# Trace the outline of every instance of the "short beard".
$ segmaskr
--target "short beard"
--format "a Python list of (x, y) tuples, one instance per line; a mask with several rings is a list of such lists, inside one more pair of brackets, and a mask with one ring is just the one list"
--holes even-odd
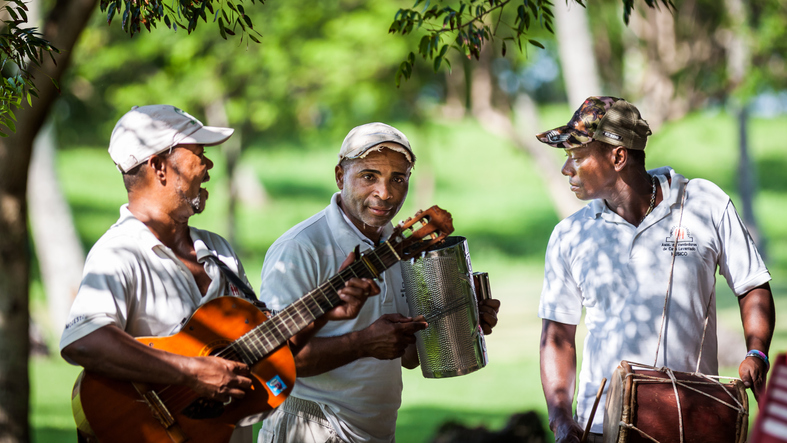
[[(199, 191), (197, 196), (193, 198), (188, 198), (182, 190), (177, 190), (180, 201), (186, 204), (192, 208), (194, 214), (199, 214), (203, 212), (206, 205), (200, 205), (201, 201), (201, 190)], [(178, 181), (180, 181), (181, 174), (179, 170), (175, 164), (170, 165), (178, 177)]]
[(204, 211), (205, 206), (206, 205), (202, 204), (201, 196), (199, 193), (196, 197), (192, 198), (187, 197), (182, 191), (178, 191), (180, 201), (188, 205), (192, 209), (194, 214), (199, 214)]

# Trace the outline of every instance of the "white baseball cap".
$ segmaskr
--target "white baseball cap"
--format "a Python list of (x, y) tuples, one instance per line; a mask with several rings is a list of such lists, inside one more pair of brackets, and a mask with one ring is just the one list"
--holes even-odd
[(384, 147), (402, 153), (410, 163), (415, 163), (415, 156), (413, 153), (408, 139), (402, 132), (391, 126), (380, 122), (374, 122), (355, 127), (348, 133), (343, 142), (338, 155), (340, 163), (345, 158), (362, 158), (366, 156), (372, 148), (381, 149)]
[(117, 122), (111, 136), (108, 152), (119, 170), (124, 173), (145, 162), (153, 155), (160, 153), (180, 144), (198, 144), (208, 146), (221, 144), (233, 134), (234, 129), (230, 128), (204, 126), (199, 120), (178, 108), (170, 105), (149, 105), (147, 106), (135, 106)]

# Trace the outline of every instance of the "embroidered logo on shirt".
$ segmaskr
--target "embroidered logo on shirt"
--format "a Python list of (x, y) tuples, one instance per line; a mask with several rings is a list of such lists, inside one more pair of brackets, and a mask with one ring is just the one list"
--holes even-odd
[(695, 242), (690, 230), (684, 226), (674, 226), (670, 228), (670, 234), (662, 244), (662, 251), (669, 251), (671, 255), (674, 253), (675, 245), (677, 239), (677, 251), (676, 256), (686, 256), (690, 253), (697, 252), (697, 243)]

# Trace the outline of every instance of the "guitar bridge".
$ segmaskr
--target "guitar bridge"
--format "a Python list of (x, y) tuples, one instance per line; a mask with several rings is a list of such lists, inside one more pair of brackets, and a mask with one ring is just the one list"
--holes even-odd
[(132, 383), (137, 391), (144, 400), (153, 415), (164, 428), (169, 428), (175, 424), (175, 420), (174, 418), (156, 392), (152, 389), (148, 389), (146, 385), (138, 383)]
[(189, 439), (180, 427), (161, 399), (156, 392), (143, 383), (131, 383), (149, 408), (154, 418), (163, 426), (170, 438), (175, 443), (184, 443)]

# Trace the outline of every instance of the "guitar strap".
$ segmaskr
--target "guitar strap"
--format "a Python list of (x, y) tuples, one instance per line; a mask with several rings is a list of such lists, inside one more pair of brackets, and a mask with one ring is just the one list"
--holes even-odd
[(260, 302), (252, 288), (247, 284), (223, 262), (218, 257), (213, 254), (209, 254), (206, 258), (210, 259), (213, 263), (217, 265), (224, 275), (232, 284), (236, 286), (246, 299), (259, 308), (263, 310), (268, 310), (263, 302)]

